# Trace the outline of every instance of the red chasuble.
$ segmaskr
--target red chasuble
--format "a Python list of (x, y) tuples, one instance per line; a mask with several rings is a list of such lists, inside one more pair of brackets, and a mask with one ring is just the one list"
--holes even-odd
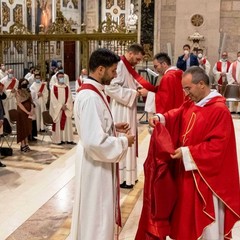
[(160, 83), (157, 87), (157, 91), (155, 95), (155, 100), (156, 112), (159, 113), (164, 113), (172, 109), (180, 107), (182, 105), (184, 98), (184, 94), (181, 82), (183, 70), (168, 70), (163, 76)]
[(166, 121), (166, 127), (169, 131), (176, 148), (182, 146), (188, 146), (193, 160), (197, 166), (197, 170), (189, 171), (185, 171), (181, 160), (179, 161), (178, 174), (177, 178), (178, 194), (177, 204), (173, 216), (171, 238), (179, 240), (195, 240), (202, 236), (204, 228), (211, 224), (215, 218), (213, 199), (213, 194), (224, 203), (224, 228), (225, 240), (231, 238), (231, 231), (235, 223), (240, 220), (240, 194), (239, 177), (236, 148), (235, 135), (231, 115), (225, 104), (225, 100), (222, 96), (213, 98), (203, 107), (196, 106), (191, 100), (187, 101), (179, 108), (168, 112), (164, 114)]
[(161, 240), (166, 238), (164, 237), (170, 235), (170, 219), (176, 200), (176, 184), (174, 179), (173, 168), (176, 160), (171, 159), (170, 154), (174, 152), (174, 150), (171, 138), (167, 130), (162, 124), (158, 123), (155, 128), (151, 137), (148, 156), (144, 164), (144, 170), (145, 178), (144, 189), (143, 206), (140, 220), (135, 240)]

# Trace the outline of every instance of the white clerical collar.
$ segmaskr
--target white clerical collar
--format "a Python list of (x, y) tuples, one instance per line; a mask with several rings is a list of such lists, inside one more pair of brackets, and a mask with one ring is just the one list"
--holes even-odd
[(204, 98), (200, 101), (194, 104), (201, 107), (202, 107), (206, 105), (206, 103), (207, 103), (212, 99), (215, 97), (219, 96), (223, 96), (221, 94), (216, 91), (218, 90), (211, 89), (211, 92)]
[(177, 70), (179, 69), (175, 66), (170, 66), (164, 73), (165, 75), (168, 71), (173, 70)]
[(102, 91), (103, 89), (104, 91), (104, 85), (103, 85), (97, 81), (95, 80), (93, 80), (89, 78), (85, 78), (84, 81), (84, 83), (88, 83), (93, 85), (98, 89)]

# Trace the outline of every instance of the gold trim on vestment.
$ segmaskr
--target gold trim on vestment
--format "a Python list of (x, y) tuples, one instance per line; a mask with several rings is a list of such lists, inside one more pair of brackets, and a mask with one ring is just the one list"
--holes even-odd
[[(206, 184), (208, 187), (212, 192), (225, 206), (233, 212), (236, 216), (240, 218), (240, 215), (239, 215), (231, 208), (216, 194), (204, 178), (198, 168), (197, 165), (193, 159), (192, 154), (191, 156), (191, 152), (190, 154), (192, 159), (192, 160), (195, 164), (198, 172), (200, 176)], [(194, 180), (197, 190), (202, 198), (205, 204), (206, 207), (206, 202), (201, 193), (198, 187), (198, 185), (195, 177), (194, 170), (192, 170), (192, 172)], [(231, 229), (228, 233), (227, 232), (225, 236), (224, 234), (224, 238), (230, 239), (232, 238), (228, 238), (227, 235), (233, 230)], [(208, 213), (203, 210), (204, 213), (215, 221), (215, 218), (212, 218)], [(200, 240), (202, 236), (202, 235), (197, 239)], [(208, 225), (204, 228), (204, 229), (210, 225), (212, 224), (212, 223)], [(204, 208), (205, 210), (205, 207)], [(224, 214), (225, 216), (225, 213)]]
[(187, 140), (186, 138), (188, 133), (191, 131), (195, 123), (196, 119), (196, 113), (193, 112), (192, 114), (186, 130), (185, 134), (183, 134), (182, 138), (183, 136), (183, 147), (184, 145)]

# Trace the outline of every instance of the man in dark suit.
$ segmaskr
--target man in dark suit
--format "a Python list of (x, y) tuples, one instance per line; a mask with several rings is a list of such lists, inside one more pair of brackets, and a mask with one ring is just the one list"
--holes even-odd
[[(4, 109), (2, 102), (3, 99), (6, 99), (6, 94), (3, 92), (4, 86), (1, 82), (0, 85), (0, 129), (3, 125), (4, 117), (5, 114)], [(1, 162), (0, 163), (0, 167), (6, 167), (6, 165)]]
[(183, 47), (184, 54), (178, 57), (178, 60), (176, 66), (177, 64), (177, 67), (183, 71), (185, 71), (191, 66), (199, 66), (199, 62), (198, 61), (197, 56), (196, 56), (192, 53), (190, 53), (190, 45), (186, 44)]

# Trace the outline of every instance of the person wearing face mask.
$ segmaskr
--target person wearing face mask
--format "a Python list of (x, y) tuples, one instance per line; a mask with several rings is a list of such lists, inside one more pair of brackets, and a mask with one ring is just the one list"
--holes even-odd
[(203, 51), (202, 49), (198, 49), (197, 54), (198, 61), (199, 63), (199, 67), (203, 69), (208, 76), (209, 76), (210, 72), (211, 66), (210, 62), (207, 60), (206, 56), (203, 55)]
[(60, 72), (64, 74), (64, 79), (64, 83), (69, 86), (69, 76), (65, 73), (64, 72), (64, 70), (62, 66), (60, 67), (58, 67), (58, 69), (56, 73), (52, 76), (49, 83), (49, 87), (50, 89), (52, 88), (54, 84), (58, 82), (57, 77), (57, 73)]
[[(228, 84), (240, 84), (240, 51), (238, 51), (237, 54), (237, 60), (231, 63), (230, 68), (229, 66), (228, 79), (227, 77)], [(230, 112), (235, 113), (235, 112), (239, 114), (240, 114), (240, 103), (238, 102), (229, 102), (229, 108)]]
[(190, 46), (189, 44), (185, 44), (183, 47), (183, 50), (184, 54), (178, 57), (177, 63), (176, 66), (183, 71), (185, 71), (191, 66), (199, 66), (199, 63), (197, 58), (194, 54), (190, 52)]
[(78, 90), (81, 86), (85, 78), (86, 79), (88, 76), (88, 72), (86, 68), (84, 68), (81, 70), (81, 74), (77, 80), (76, 79), (75, 86), (75, 90), (77, 94)]
[(69, 86), (65, 84), (64, 73), (59, 71), (56, 75), (57, 79), (57, 83), (54, 84), (50, 90), (50, 105), (49, 112), (54, 122), (53, 127), (52, 140), (54, 144), (56, 144), (60, 145), (65, 143), (75, 145), (73, 141), (73, 129), (72, 125), (73, 105), (72, 94)]
[(32, 99), (31, 94), (28, 88), (29, 83), (27, 79), (20, 79), (18, 89), (16, 93), (17, 107), (18, 114), (17, 117), (17, 143), (21, 144), (20, 148), (21, 152), (29, 152), (30, 148), (28, 144), (28, 136), (31, 135), (32, 131), (32, 120), (34, 113), (34, 109), (33, 111), (34, 105)]
[(5, 64), (2, 63), (0, 67), (0, 80), (3, 78), (7, 75), (7, 73), (6, 69)]
[(158, 86), (156, 86), (156, 93), (148, 91), (147, 98), (145, 105), (145, 111), (153, 113), (164, 113), (172, 109), (177, 108), (183, 103), (184, 97), (184, 93), (182, 87), (181, 82), (183, 71), (174, 66), (171, 66), (171, 60), (169, 56), (165, 53), (159, 53), (154, 56), (153, 62), (155, 70), (162, 76)]
[[(105, 86), (105, 91), (107, 95), (111, 98), (111, 108), (115, 122), (129, 122), (130, 126), (131, 126), (130, 133), (137, 136), (137, 101), (138, 97), (147, 95), (147, 88), (151, 91), (155, 91), (155, 87), (148, 82), (139, 75), (134, 69), (135, 66), (142, 61), (145, 54), (143, 47), (139, 44), (131, 44), (128, 48), (127, 52), (122, 56), (120, 61), (117, 67), (117, 77), (113, 79), (109, 85)], [(137, 143), (134, 143), (132, 147), (128, 149), (128, 152), (125, 160), (121, 161), (119, 169), (120, 169), (120, 187), (130, 189), (134, 186), (137, 181)]]
[(6, 76), (0, 80), (0, 81), (4, 86), (4, 90), (7, 96), (7, 97), (4, 101), (3, 99), (3, 104), (5, 111), (5, 116), (9, 121), (9, 115), (8, 111), (11, 109), (15, 109), (17, 108), (16, 99), (16, 91), (18, 88), (18, 83), (19, 81), (14, 77), (14, 73), (13, 69), (9, 69)]
[(47, 84), (41, 80), (41, 76), (40, 73), (35, 73), (34, 76), (35, 81), (33, 83), (30, 87), (30, 89), (33, 101), (35, 105), (35, 111), (37, 126), (37, 131), (41, 131), (40, 132), (44, 131), (44, 126), (42, 116), (42, 112), (46, 111), (46, 105), (48, 98), (49, 92), (47, 88)]
[(228, 61), (228, 53), (225, 51), (223, 51), (220, 60), (216, 62), (212, 70), (214, 77), (215, 81), (218, 85), (218, 92), (222, 94), (223, 93), (222, 89), (223, 91), (222, 85), (227, 82), (228, 77), (229, 73), (229, 68), (232, 62)]

